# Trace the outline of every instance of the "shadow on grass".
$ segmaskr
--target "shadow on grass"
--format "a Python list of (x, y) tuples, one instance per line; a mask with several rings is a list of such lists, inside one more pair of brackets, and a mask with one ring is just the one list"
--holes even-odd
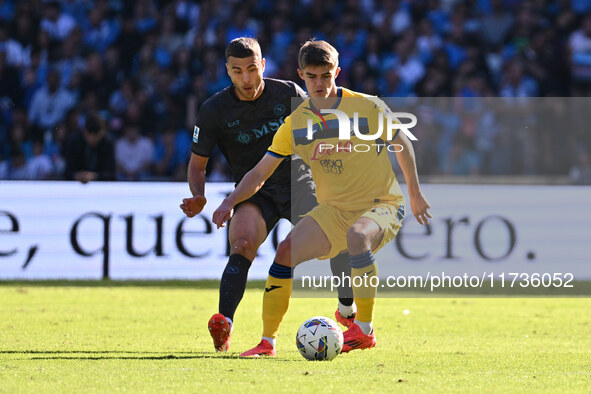
[[(1, 350), (0, 354), (35, 355), (31, 357), (22, 357), (11, 359), (20, 361), (31, 360), (132, 360), (174, 360), (197, 359), (240, 359), (239, 354), (221, 354), (209, 352), (174, 352), (174, 354), (167, 352), (152, 352), (130, 351), (85, 351), (81, 350), (65, 351), (16, 350)], [(289, 361), (291, 360), (273, 359), (279, 361)]]
[(44, 357), (35, 357), (27, 358), (27, 360), (104, 360), (172, 360), (195, 359), (213, 359), (217, 358), (232, 359), (239, 359), (239, 355), (218, 355), (205, 353), (203, 354), (197, 354), (190, 356), (188, 355), (184, 356), (170, 355), (154, 356), (144, 356), (140, 355), (132, 356), (125, 355), (119, 356), (81, 356), (83, 355), (75, 356), (66, 356)]
[[(53, 351), (49, 350), (0, 350), (0, 354), (66, 354), (88, 354), (92, 353), (97, 354), (159, 354), (171, 354), (168, 352), (151, 352), (133, 351), (115, 350), (107, 351), (85, 350), (81, 350), (63, 351), (57, 350)], [(176, 354), (197, 354), (194, 352), (173, 352)], [(201, 353), (207, 353), (206, 351)]]

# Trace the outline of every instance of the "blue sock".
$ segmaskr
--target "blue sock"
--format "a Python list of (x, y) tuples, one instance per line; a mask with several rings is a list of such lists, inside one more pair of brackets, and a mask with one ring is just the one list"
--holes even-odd
[(293, 277), (293, 272), (291, 268), (291, 267), (284, 266), (276, 263), (275, 261), (271, 266), (269, 271), (269, 275), (275, 278), (280, 279), (292, 279)]
[(230, 256), (226, 267), (222, 275), (220, 284), (219, 303), (219, 312), (225, 316), (233, 320), (235, 312), (244, 294), (247, 282), (248, 274), (249, 269), (252, 263), (245, 257), (239, 254), (235, 254)]
[(363, 253), (358, 255), (352, 255), (350, 256), (351, 262), (351, 267), (354, 268), (361, 269), (359, 268), (364, 268), (370, 265), (375, 263), (375, 259), (373, 254), (371, 251), (367, 251)]

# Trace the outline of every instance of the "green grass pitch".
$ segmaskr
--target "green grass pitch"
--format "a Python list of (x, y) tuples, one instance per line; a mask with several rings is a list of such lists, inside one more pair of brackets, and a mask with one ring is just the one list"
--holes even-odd
[(378, 344), (374, 349), (343, 354), (331, 362), (307, 362), (299, 354), (294, 343), (297, 329), (304, 320), (315, 315), (333, 316), (337, 301), (331, 299), (293, 299), (281, 329), (276, 358), (240, 360), (238, 354), (257, 344), (260, 338), (262, 282), (251, 283), (237, 314), (230, 353), (215, 354), (206, 328), (209, 317), (217, 311), (217, 284), (212, 282), (132, 283), (94, 284), (12, 283), (0, 283), (0, 392), (221, 392), (422, 392), (589, 392), (591, 388), (591, 298), (391, 298), (377, 299), (375, 325)]

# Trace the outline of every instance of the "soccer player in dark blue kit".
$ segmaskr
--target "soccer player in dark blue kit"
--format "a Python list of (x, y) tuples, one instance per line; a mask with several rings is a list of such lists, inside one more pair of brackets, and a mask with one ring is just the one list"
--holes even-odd
[[(180, 207), (189, 218), (199, 214), (206, 203), (205, 192), (205, 173), (208, 159), (217, 144), (229, 165), (236, 183), (261, 160), (271, 144), (276, 131), (290, 113), (292, 97), (306, 97), (305, 92), (293, 82), (267, 78), (263, 78), (265, 63), (257, 39), (242, 37), (229, 42), (225, 54), (227, 71), (233, 84), (210, 97), (200, 108), (193, 136), (192, 152), (188, 168), (188, 182), (193, 197), (184, 199)], [(309, 169), (294, 162), (293, 168), (305, 168), (293, 181), (306, 183), (305, 187), (299, 185), (293, 189), (297, 192), (292, 201), (292, 161), (297, 159), (286, 158), (258, 192), (247, 200), (236, 206), (229, 225), (230, 255), (220, 283), (219, 312), (211, 317), (208, 326), (216, 351), (228, 351), (235, 312), (244, 294), (249, 269), (258, 249), (279, 219), (286, 218), (294, 223), (317, 204)], [(355, 318), (355, 309), (351, 288), (339, 288), (339, 306), (335, 314), (338, 321), (348, 327)], [(331, 260), (333, 276), (350, 275), (349, 255), (343, 254)]]

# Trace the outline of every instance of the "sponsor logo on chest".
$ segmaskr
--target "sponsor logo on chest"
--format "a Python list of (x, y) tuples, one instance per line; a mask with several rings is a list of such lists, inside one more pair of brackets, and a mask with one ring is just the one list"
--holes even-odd
[(279, 117), (281, 118), (269, 120), (265, 122), (261, 125), (255, 128), (248, 130), (243, 130), (239, 131), (236, 137), (236, 141), (241, 144), (247, 145), (271, 133), (275, 133), (284, 122), (285, 117)]

